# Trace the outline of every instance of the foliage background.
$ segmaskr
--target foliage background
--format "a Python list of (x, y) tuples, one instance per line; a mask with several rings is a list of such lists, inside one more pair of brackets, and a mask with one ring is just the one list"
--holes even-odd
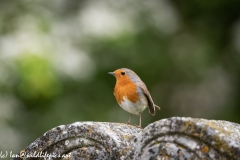
[[(125, 66), (135, 71), (147, 85), (156, 104), (163, 109), (153, 117), (146, 110), (143, 114), (143, 127), (156, 120), (176, 116), (181, 116), (212, 119), (220, 119), (240, 123), (240, 1), (227, 0), (217, 1), (201, 1), (197, 0), (187, 1), (163, 0), (140, 1), (86, 0), (65, 0), (39, 1), (21, 0), (17, 1), (1, 0), (0, 7), (0, 151), (12, 151), (16, 153), (23, 149), (48, 130), (59, 125), (72, 123), (78, 121), (125, 122), (130, 115), (118, 106), (112, 93), (115, 79), (106, 73)], [(138, 123), (138, 118), (134, 116), (132, 123)]]

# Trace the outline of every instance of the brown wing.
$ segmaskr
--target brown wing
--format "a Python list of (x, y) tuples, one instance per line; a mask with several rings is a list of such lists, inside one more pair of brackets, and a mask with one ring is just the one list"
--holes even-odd
[(140, 85), (140, 89), (142, 90), (146, 97), (148, 101), (148, 103), (149, 113), (154, 116), (155, 114), (155, 107), (159, 109), (161, 108), (159, 107), (156, 105), (155, 105), (151, 96), (145, 85), (144, 83), (144, 85)]

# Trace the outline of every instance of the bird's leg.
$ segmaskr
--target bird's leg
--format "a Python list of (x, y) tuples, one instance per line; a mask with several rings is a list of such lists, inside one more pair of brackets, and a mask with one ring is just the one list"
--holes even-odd
[(135, 125), (136, 127), (141, 128), (142, 128), (141, 125), (141, 113), (138, 114), (139, 118), (139, 125)]
[(130, 118), (129, 119), (126, 123), (126, 124), (130, 124), (131, 118), (132, 118), (132, 114), (130, 114)]
[(141, 112), (139, 115), (139, 126), (137, 126), (141, 128)]

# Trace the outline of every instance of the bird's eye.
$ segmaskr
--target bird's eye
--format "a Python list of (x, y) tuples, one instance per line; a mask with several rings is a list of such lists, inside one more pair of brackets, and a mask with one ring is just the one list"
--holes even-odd
[(125, 72), (121, 72), (121, 75), (125, 75)]

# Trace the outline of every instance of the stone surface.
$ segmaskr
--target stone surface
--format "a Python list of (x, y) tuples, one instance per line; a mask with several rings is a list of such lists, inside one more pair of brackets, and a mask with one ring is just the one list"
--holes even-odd
[[(89, 122), (77, 122), (72, 124), (59, 126), (50, 130), (36, 140), (19, 154), (23, 156), (15, 159), (24, 159), (28, 160), (33, 159), (46, 159), (50, 160), (55, 159), (68, 159), (70, 160), (77, 159), (134, 159), (138, 160), (147, 159), (180, 159), (221, 159), (225, 160), (235, 159), (240, 160), (240, 125), (238, 124), (225, 121), (220, 121), (179, 117), (173, 117), (168, 119), (164, 119), (155, 122), (142, 129), (129, 125), (117, 123)], [(26, 156), (32, 156), (31, 158)]]
[(137, 159), (159, 159), (163, 158), (168, 159), (213, 159), (220, 160), (240, 159), (240, 125), (238, 124), (225, 121), (220, 121), (200, 119), (186, 118), (179, 118), (176, 117), (168, 119), (164, 119), (153, 123), (148, 126), (138, 135), (137, 140), (138, 146), (135, 152)]
[(22, 159), (31, 159), (25, 156), (30, 155), (38, 156), (37, 160), (38, 159), (44, 159), (44, 157), (41, 158), (37, 153), (39, 153), (44, 156), (46, 153), (52, 156), (47, 157), (48, 160), (57, 159), (67, 159), (71, 160), (82, 159), (126, 159), (127, 152), (132, 152), (132, 139), (142, 130), (133, 126), (117, 123), (86, 122), (77, 122), (72, 124), (59, 126), (48, 131), (41, 137), (36, 140), (29, 146), (24, 150), (20, 153), (26, 157)]

